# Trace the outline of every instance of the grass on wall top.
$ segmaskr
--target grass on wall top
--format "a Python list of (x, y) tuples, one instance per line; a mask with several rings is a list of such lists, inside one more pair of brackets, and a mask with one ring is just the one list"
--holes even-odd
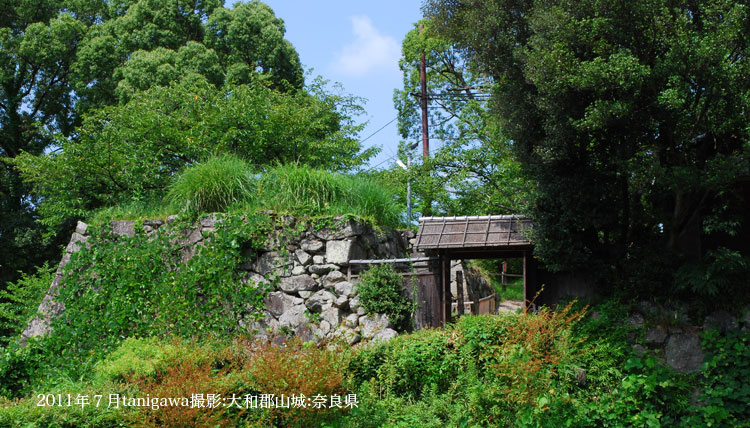
[(112, 219), (145, 219), (164, 218), (171, 214), (184, 214), (192, 216), (210, 212), (255, 212), (269, 210), (282, 214), (301, 216), (328, 216), (351, 215), (361, 217), (381, 226), (402, 227), (400, 209), (395, 203), (393, 195), (387, 189), (370, 179), (325, 171), (294, 164), (276, 166), (255, 174), (251, 165), (238, 158), (230, 156), (221, 156), (209, 159), (186, 170), (175, 179), (163, 198), (124, 203), (95, 212), (90, 220), (96, 223), (106, 222)]

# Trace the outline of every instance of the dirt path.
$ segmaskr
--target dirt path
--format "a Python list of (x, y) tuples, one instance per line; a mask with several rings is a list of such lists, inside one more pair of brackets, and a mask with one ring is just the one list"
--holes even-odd
[(504, 300), (498, 304), (498, 308), (497, 313), (515, 313), (519, 310), (523, 308), (523, 300)]

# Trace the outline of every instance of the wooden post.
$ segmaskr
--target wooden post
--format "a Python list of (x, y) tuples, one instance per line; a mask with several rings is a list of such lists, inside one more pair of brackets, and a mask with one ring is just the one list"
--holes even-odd
[(457, 270), (456, 273), (457, 300), (457, 315), (459, 316), (463, 315), (464, 311), (464, 295), (463, 291), (464, 285), (463, 281), (464, 279), (462, 270)]
[(441, 268), (442, 274), (442, 295), (443, 303), (442, 307), (443, 319), (443, 326), (447, 325), (447, 323), (451, 322), (451, 301), (450, 282), (450, 258), (445, 255), (441, 255), (442, 264)]
[(527, 252), (524, 252), (523, 263), (523, 285), (524, 313), (526, 313), (528, 309), (529, 302), (528, 289), (529, 285), (527, 279)]
[(505, 292), (507, 288), (507, 282), (506, 278), (507, 268), (507, 261), (503, 261), (502, 266), (502, 272), (501, 279), (502, 287), (502, 291)]
[(537, 299), (537, 294), (541, 292), (537, 275), (536, 262), (530, 252), (524, 252), (523, 265), (523, 278), (524, 300), (525, 312), (529, 309), (533, 301), (537, 306), (543, 303), (543, 296), (540, 295)]

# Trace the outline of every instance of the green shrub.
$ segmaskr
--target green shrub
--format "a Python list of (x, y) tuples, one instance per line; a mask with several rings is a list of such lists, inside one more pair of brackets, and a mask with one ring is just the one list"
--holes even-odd
[(158, 365), (163, 361), (174, 347), (169, 344), (165, 344), (152, 337), (143, 339), (139, 338), (129, 338), (123, 341), (118, 348), (112, 352), (103, 360), (98, 362), (94, 367), (94, 372), (99, 378), (112, 381), (125, 381), (130, 378), (150, 376), (154, 374)]
[(35, 379), (43, 364), (44, 350), (34, 339), (25, 348), (21, 348), (16, 343), (6, 348), (0, 348), (0, 397), (15, 398), (22, 396), (31, 389), (33, 379)]
[[(72, 386), (64, 389), (45, 391), (43, 396), (34, 395), (16, 402), (4, 402), (0, 398), (0, 427), (57, 428), (121, 428), (134, 426), (132, 416), (135, 411), (129, 408), (107, 408), (108, 402), (108, 394), (117, 392), (110, 387), (93, 389), (83, 386)], [(87, 396), (91, 404), (82, 406), (74, 404), (78, 395)], [(38, 405), (46, 396), (51, 404), (53, 396), (55, 400), (62, 399), (63, 405), (57, 406), (59, 401), (55, 401), (56, 406)], [(101, 395), (98, 408), (95, 404), (97, 399), (96, 395)], [(70, 393), (71, 405), (66, 404)]]
[(406, 296), (404, 286), (404, 278), (389, 264), (375, 265), (361, 274), (358, 281), (357, 290), (362, 306), (370, 313), (385, 313), (394, 325), (401, 329), (407, 328), (411, 318), (412, 304)]
[(184, 171), (170, 187), (167, 196), (167, 200), (183, 211), (195, 214), (210, 212), (224, 212), (226, 208), (235, 203), (253, 198), (254, 194), (254, 185), (250, 167), (245, 161), (232, 156), (227, 155), (219, 157), (213, 157)]

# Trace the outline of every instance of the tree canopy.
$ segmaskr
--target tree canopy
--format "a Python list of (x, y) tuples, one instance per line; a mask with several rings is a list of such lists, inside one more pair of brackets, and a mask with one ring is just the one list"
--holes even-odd
[(692, 264), (706, 262), (709, 241), (714, 248), (742, 249), (731, 238), (741, 233), (742, 219), (747, 222), (741, 189), (746, 189), (750, 156), (747, 111), (750, 98), (749, 60), (750, 40), (747, 36), (750, 25), (747, 3), (722, 0), (683, 2), (643, 0), (622, 3), (602, 2), (479, 0), (426, 0), (424, 10), (439, 34), (452, 42), (494, 80), (493, 117), (512, 142), (515, 153), (534, 189), (531, 213), (535, 219), (538, 254), (552, 267), (558, 269), (592, 265), (602, 270), (653, 261), (670, 252)]
[[(402, 158), (411, 155), (416, 162), (410, 174), (417, 199), (417, 211), (424, 211), (421, 205), (427, 200), (434, 202), (436, 211), (453, 215), (507, 213), (520, 211), (525, 201), (518, 165), (511, 156), (510, 143), (501, 133), (489, 116), (487, 101), (493, 78), (471, 64), (460, 50), (446, 39), (433, 31), (429, 19), (415, 24), (403, 41), (400, 65), (403, 75), (403, 88), (394, 91), (394, 103), (399, 113), (399, 130), (405, 141), (401, 148)], [(422, 134), (420, 100), (420, 62), (422, 51), (425, 55), (428, 96), (428, 116), (431, 144), (435, 148), (427, 161), (414, 152), (407, 153), (409, 144), (421, 142)], [(405, 172), (395, 168), (390, 174), (405, 179)]]
[(232, 152), (259, 166), (274, 162), (298, 162), (337, 171), (355, 167), (372, 155), (372, 150), (361, 152), (352, 116), (360, 113), (359, 100), (332, 90), (319, 80), (306, 83), (297, 52), (284, 37), (285, 25), (266, 4), (255, 0), (225, 8), (219, 0), (197, 2), (144, 0), (72, 0), (68, 1), (17, 2), (0, 16), (0, 42), (3, 48), (0, 64), (0, 209), (0, 283), (57, 253), (54, 242), (44, 240), (37, 220), (57, 226), (68, 224), (85, 210), (130, 198), (144, 198), (148, 192), (161, 189), (174, 173), (212, 153)]

